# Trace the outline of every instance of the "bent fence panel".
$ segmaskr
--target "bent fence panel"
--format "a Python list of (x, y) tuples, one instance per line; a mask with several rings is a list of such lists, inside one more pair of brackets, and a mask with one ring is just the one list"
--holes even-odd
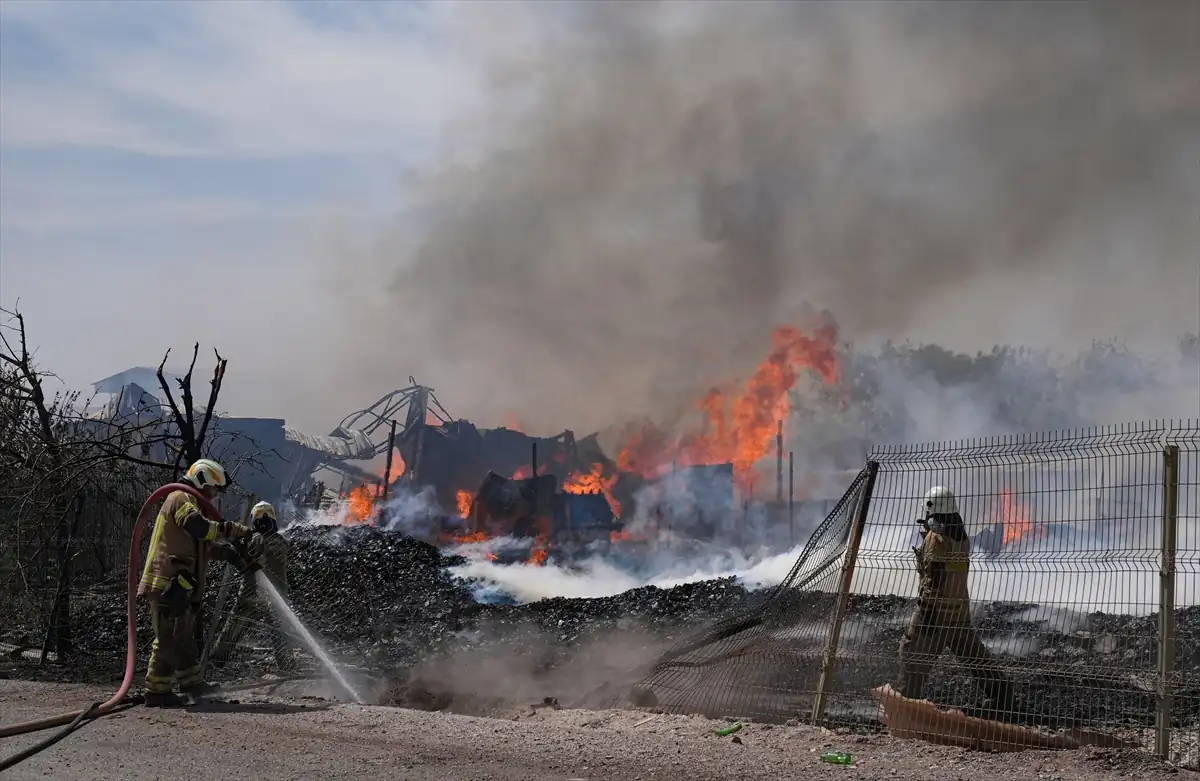
[(818, 681), (820, 662), (829, 637), (829, 619), (835, 607), (839, 576), (855, 511), (866, 494), (870, 470), (861, 471), (821, 525), (814, 532), (785, 580), (749, 612), (723, 621), (683, 641), (666, 653), (630, 696), (633, 705), (651, 705), (675, 712), (781, 720), (811, 709)]

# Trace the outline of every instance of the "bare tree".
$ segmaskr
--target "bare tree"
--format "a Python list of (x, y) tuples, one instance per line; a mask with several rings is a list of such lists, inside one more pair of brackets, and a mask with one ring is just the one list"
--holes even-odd
[(164, 374), (164, 368), (170, 353), (169, 348), (157, 368), (157, 376), (178, 431), (180, 439), (172, 469), (173, 474), (177, 475), (183, 462), (190, 463), (202, 458), (206, 438), (223, 382), (227, 361), (214, 349), (216, 364), (210, 386), (208, 402), (203, 411), (199, 429), (196, 428), (196, 412), (192, 390), (192, 378), (198, 354), (199, 342), (194, 345), (192, 360), (185, 376), (176, 380), (181, 393), (182, 411), (176, 402)]
[(218, 449), (231, 473), (240, 465), (263, 469), (256, 442), (238, 431), (218, 431), (215, 412), (228, 362), (218, 354), (205, 408), (195, 406), (191, 384), (199, 346), (194, 347), (191, 366), (173, 395), (163, 372), (166, 356), (156, 373), (167, 399), (125, 397), (126, 388), (101, 409), (93, 409), (93, 400), (68, 391), (51, 392), (46, 385), (55, 375), (39, 367), (29, 343), (25, 318), (19, 311), (0, 309), (0, 605), (0, 632), (16, 626), (27, 627), (17, 645), (33, 645), (39, 624), (43, 662), (52, 650), (64, 661), (73, 653), (70, 603), (80, 561), (86, 571), (100, 578), (123, 562), (130, 524), (149, 491), (178, 477), (181, 466)]

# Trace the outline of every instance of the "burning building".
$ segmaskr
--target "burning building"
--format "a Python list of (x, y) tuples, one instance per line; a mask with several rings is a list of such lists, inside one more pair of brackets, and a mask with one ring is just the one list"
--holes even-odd
[[(456, 537), (505, 536), (532, 537), (540, 546), (589, 544), (604, 537), (616, 541), (643, 539), (669, 529), (672, 534), (717, 539), (730, 537), (740, 510), (742, 532), (761, 477), (760, 464), (776, 445), (777, 479), (775, 510), (782, 509), (782, 424), (790, 410), (790, 394), (806, 372), (822, 383), (833, 383), (838, 376), (837, 331), (832, 321), (822, 321), (809, 334), (791, 326), (774, 329), (768, 353), (745, 381), (711, 389), (695, 400), (693, 426), (670, 432), (648, 422), (627, 427), (611, 459), (600, 447), (596, 433), (579, 440), (570, 429), (551, 437), (534, 437), (513, 427), (486, 429), (449, 415), (429, 387), (415, 384), (382, 397), (375, 405), (343, 419), (338, 429), (362, 431), (376, 439), (376, 454), (396, 454), (375, 487), (359, 486), (350, 498), (360, 504), (386, 492), (386, 486), (398, 481), (411, 491), (430, 490), (447, 517), (460, 520)], [(369, 516), (370, 509), (352, 514), (361, 520)]]

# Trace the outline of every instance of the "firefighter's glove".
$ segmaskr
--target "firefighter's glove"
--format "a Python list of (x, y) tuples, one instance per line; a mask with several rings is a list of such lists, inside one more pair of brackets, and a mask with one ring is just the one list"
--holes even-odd
[(928, 533), (928, 529), (924, 526), (924, 522), (921, 520), (922, 526), (920, 532), (914, 535), (912, 548), (918, 573), (923, 573), (925, 564), (924, 557), (924, 542), (925, 538)]
[(262, 534), (254, 533), (246, 541), (245, 547), (246, 557), (249, 561), (257, 564), (261, 566), (264, 553), (264, 540)]
[(166, 604), (171, 615), (176, 616), (181, 616), (191, 607), (193, 594), (198, 583), (197, 577), (188, 570), (182, 570), (169, 582), (162, 595), (162, 599)]

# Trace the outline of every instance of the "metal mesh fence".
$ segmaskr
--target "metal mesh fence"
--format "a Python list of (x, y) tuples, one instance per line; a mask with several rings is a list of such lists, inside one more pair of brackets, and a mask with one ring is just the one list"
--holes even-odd
[(871, 472), (863, 469), (810, 539), (787, 577), (760, 606), (745, 615), (726, 620), (679, 644), (661, 658), (652, 673), (633, 692), (634, 705), (653, 705), (677, 712), (776, 719), (810, 710), (819, 674), (819, 661), (827, 644), (838, 579), (854, 517), (867, 493)]
[[(1128, 743), (1178, 757), (1194, 752), (1200, 715), (1200, 614), (1197, 601), (1197, 424), (1156, 423), (947, 443), (880, 448), (806, 548), (790, 578), (761, 609), (705, 632), (666, 656), (634, 692), (634, 703), (730, 717), (798, 718), (842, 726), (889, 725), (893, 732), (986, 747)], [(927, 492), (936, 485), (952, 490), (958, 511), (924, 524)]]

